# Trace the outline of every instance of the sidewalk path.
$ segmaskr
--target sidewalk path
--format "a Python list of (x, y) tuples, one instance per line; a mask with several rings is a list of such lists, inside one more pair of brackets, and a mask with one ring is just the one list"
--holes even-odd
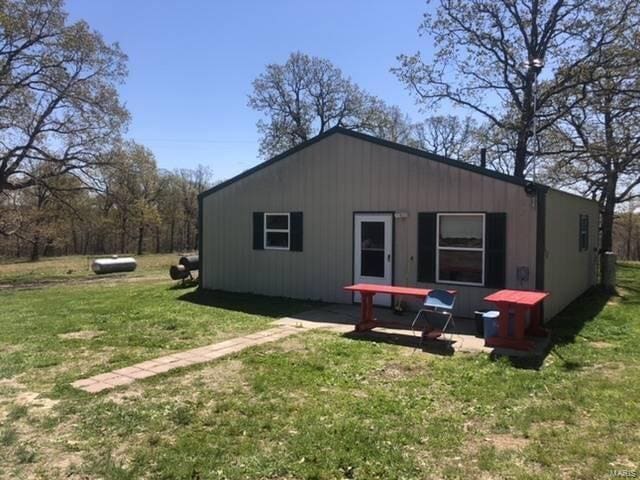
[[(384, 341), (416, 350), (419, 348), (419, 337), (409, 329), (405, 328), (377, 328), (372, 332), (354, 333), (354, 325), (359, 319), (359, 305), (330, 305), (329, 306), (299, 314), (295, 317), (285, 317), (272, 322), (273, 328), (242, 336), (214, 344), (168, 355), (143, 362), (134, 365), (73, 382), (72, 386), (90, 393), (95, 393), (131, 383), (137, 380), (154, 376), (178, 368), (207, 362), (258, 345), (279, 340), (292, 335), (315, 329), (321, 329), (354, 335), (365, 340)], [(435, 342), (430, 346), (440, 348), (444, 343), (455, 352), (477, 353), (493, 351), (484, 346), (484, 340), (473, 335), (456, 333), (449, 342)], [(391, 325), (397, 319), (389, 309), (376, 310), (376, 317)]]
[(335, 330), (346, 330), (354, 327), (327, 323), (321, 324), (285, 318), (275, 322), (276, 327), (210, 345), (168, 355), (139, 363), (134, 365), (73, 382), (71, 386), (90, 393), (95, 393), (131, 383), (137, 380), (154, 376), (178, 368), (206, 362), (240, 351), (250, 347), (278, 340), (299, 333), (313, 329), (321, 328)]

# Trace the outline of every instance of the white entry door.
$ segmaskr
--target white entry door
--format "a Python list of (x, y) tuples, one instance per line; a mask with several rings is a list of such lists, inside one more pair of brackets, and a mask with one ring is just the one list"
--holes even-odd
[[(354, 283), (363, 283), (387, 285), (392, 285), (393, 247), (392, 243), (393, 235), (393, 214), (362, 213), (354, 215)], [(391, 296), (386, 294), (375, 294), (374, 299), (374, 304), (387, 306), (391, 306)], [(360, 302), (360, 295), (355, 293), (354, 298), (356, 302)]]

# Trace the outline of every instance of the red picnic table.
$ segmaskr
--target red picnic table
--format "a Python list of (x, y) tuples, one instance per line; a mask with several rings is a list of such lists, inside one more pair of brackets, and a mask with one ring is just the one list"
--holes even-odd
[[(343, 290), (360, 293), (361, 297), (361, 317), (360, 321), (355, 328), (356, 331), (365, 331), (380, 326), (373, 317), (373, 298), (376, 293), (387, 294), (399, 296), (408, 296), (421, 298), (423, 302), (432, 290), (419, 288), (394, 286), (390, 285), (364, 284), (354, 284), (356, 285), (345, 286)], [(450, 292), (455, 293), (455, 291)]]
[[(529, 351), (535, 347), (535, 341), (525, 338), (525, 334), (534, 337), (543, 337), (548, 335), (548, 331), (541, 326), (541, 316), (540, 306), (549, 293), (540, 291), (509, 290), (505, 289), (493, 293), (483, 299), (494, 304), (500, 312), (498, 323), (498, 337), (488, 337), (485, 342), (488, 347), (503, 347)], [(512, 310), (515, 314), (515, 322), (513, 336), (509, 335), (509, 315)], [(530, 325), (525, 333), (525, 314), (530, 311)]]

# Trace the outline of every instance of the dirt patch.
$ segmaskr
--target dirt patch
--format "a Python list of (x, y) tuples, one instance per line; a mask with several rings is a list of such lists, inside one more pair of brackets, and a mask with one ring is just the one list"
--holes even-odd
[(17, 381), (15, 377), (11, 377), (13, 378), (8, 378), (0, 379), (0, 388), (4, 390), (6, 389), (9, 390), (18, 389), (16, 390), (22, 389), (25, 387)]
[(308, 353), (309, 349), (305, 341), (301, 335), (293, 335), (272, 344), (266, 344), (271, 348), (270, 350), (281, 352), (290, 353)]
[(125, 276), (118, 276), (118, 274), (114, 274), (108, 277), (101, 276), (54, 280), (45, 280), (27, 283), (5, 284), (0, 283), (0, 291), (5, 290), (30, 290), (62, 285), (101, 284), (105, 286), (113, 286), (122, 283), (157, 282), (163, 280), (170, 282), (168, 275), (150, 275), (129, 277)]
[(620, 362), (605, 362), (607, 363), (598, 364), (594, 365), (587, 370), (588, 372), (595, 373), (609, 379), (618, 379), (624, 375), (627, 367), (624, 363)]
[(107, 287), (115, 286), (122, 283), (132, 283), (153, 282), (157, 282), (165, 280), (169, 283), (174, 283), (170, 279), (168, 275), (147, 275), (149, 276), (128, 277), (112, 279), (114, 278), (102, 278), (92, 281), (95, 282), (104, 282), (104, 286), (109, 286)]
[(80, 331), (71, 332), (63, 334), (59, 334), (58, 337), (62, 339), (85, 340), (92, 339), (101, 335), (105, 332), (102, 331), (92, 330), (84, 330)]
[(531, 434), (545, 434), (551, 431), (563, 430), (568, 426), (565, 422), (561, 420), (552, 420), (548, 421), (535, 422), (531, 426)]
[(143, 384), (137, 382), (125, 389), (119, 389), (110, 392), (106, 398), (111, 401), (117, 404), (127, 404), (138, 400), (143, 397), (144, 389)]
[(39, 393), (30, 391), (23, 385), (14, 379), (4, 379), (0, 381), (1, 392), (0, 401), (6, 401), (16, 406), (22, 406), (29, 407), (30, 413), (43, 414), (52, 409), (58, 402), (58, 400), (54, 400), (44, 397)]
[(589, 345), (595, 348), (600, 349), (604, 349), (613, 347), (613, 344), (607, 342), (601, 341), (591, 341), (593, 342), (589, 342)]
[(55, 456), (50, 457), (52, 461), (51, 466), (55, 469), (66, 474), (66, 478), (82, 478), (79, 476), (74, 475), (75, 468), (81, 466), (83, 462), (81, 455), (77, 453), (65, 452), (63, 453), (57, 451)]
[(491, 444), (495, 449), (500, 451), (511, 450), (521, 450), (527, 446), (531, 442), (527, 439), (522, 437), (516, 437), (510, 434), (493, 434), (485, 437), (485, 441)]
[(634, 471), (638, 469), (638, 463), (633, 461), (625, 456), (620, 456), (615, 459), (611, 464), (616, 470), (625, 470)]
[(193, 396), (196, 397), (199, 391), (211, 391), (223, 393), (228, 393), (240, 388), (245, 389), (250, 387), (246, 381), (243, 374), (244, 365), (240, 360), (232, 358), (209, 364), (205, 363), (199, 368), (192, 369), (175, 378), (177, 385), (191, 388), (181, 388), (181, 392), (193, 392)]
[(421, 373), (424, 372), (423, 366), (416, 363), (408, 362), (390, 362), (373, 372), (372, 377), (377, 379), (391, 381), (401, 380), (407, 378), (412, 377)]
[(0, 353), (7, 354), (9, 354), (20, 351), (22, 349), (21, 346), (12, 344), (2, 343), (4, 344), (0, 344)]
[[(75, 425), (73, 421), (64, 422), (59, 425), (50, 433), (42, 436), (33, 422), (32, 410), (30, 408), (28, 419), (22, 419), (12, 424), (19, 440), (13, 445), (7, 448), (9, 454), (7, 458), (15, 458), (17, 448), (25, 448), (35, 453), (35, 460), (27, 465), (18, 465), (14, 462), (3, 465), (0, 462), (0, 471), (4, 467), (8, 475), (13, 467), (13, 476), (1, 477), (0, 478), (37, 478), (78, 480), (88, 478), (80, 474), (83, 459), (81, 451), (68, 451), (70, 445), (81, 446), (76, 442), (72, 440)], [(20, 475), (16, 475), (19, 471)]]

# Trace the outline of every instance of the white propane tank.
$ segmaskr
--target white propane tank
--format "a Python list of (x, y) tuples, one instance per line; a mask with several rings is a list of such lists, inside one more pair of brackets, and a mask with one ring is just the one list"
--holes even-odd
[(93, 261), (91, 265), (92, 270), (97, 274), (102, 274), (124, 272), (130, 272), (135, 270), (137, 266), (137, 261), (132, 257), (120, 257), (114, 256), (110, 258), (100, 258)]

